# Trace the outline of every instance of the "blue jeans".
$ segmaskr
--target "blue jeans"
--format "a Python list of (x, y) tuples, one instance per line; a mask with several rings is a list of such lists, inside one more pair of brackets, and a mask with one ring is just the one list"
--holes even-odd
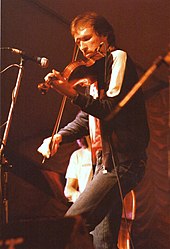
[[(94, 245), (96, 249), (113, 249), (117, 248), (118, 235), (120, 226), (122, 210), (122, 201), (120, 197), (120, 192), (117, 177), (114, 169), (109, 172), (103, 171), (102, 167), (101, 170), (95, 175), (93, 179), (88, 185), (84, 191), (79, 197), (75, 203), (70, 207), (65, 216), (72, 216), (80, 214), (84, 219), (89, 232), (94, 230), (93, 234), (94, 236)], [(145, 169), (145, 160), (136, 160), (134, 161), (130, 161), (119, 165), (118, 172), (121, 189), (123, 197), (131, 190), (140, 182), (144, 175)]]

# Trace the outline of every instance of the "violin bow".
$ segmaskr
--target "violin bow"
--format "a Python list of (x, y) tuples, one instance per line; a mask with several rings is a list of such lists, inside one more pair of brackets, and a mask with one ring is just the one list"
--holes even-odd
[[(54, 135), (58, 132), (61, 121), (63, 114), (66, 103), (67, 97), (65, 96), (63, 96), (60, 107), (59, 111), (54, 127), (51, 138), (49, 145), (50, 155), (49, 159), (51, 156), (51, 152), (53, 148), (54, 144), (53, 141)], [(78, 55), (79, 51), (79, 47), (75, 44), (73, 52), (72, 61), (73, 62), (77, 60)], [(44, 164), (46, 159), (46, 158), (44, 155), (42, 162), (42, 164)]]

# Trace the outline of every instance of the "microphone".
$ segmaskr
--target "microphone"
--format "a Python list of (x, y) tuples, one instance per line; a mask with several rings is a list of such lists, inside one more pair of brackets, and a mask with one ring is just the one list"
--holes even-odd
[(24, 51), (14, 48), (9, 48), (12, 52), (17, 54), (21, 55), (24, 59), (33, 61), (33, 62), (37, 63), (43, 68), (47, 68), (49, 64), (49, 60), (47, 58), (43, 57), (29, 55), (24, 52)]

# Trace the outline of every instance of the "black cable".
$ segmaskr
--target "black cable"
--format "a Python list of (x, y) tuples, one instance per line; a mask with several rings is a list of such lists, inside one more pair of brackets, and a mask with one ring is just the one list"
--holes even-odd
[(128, 232), (130, 240), (130, 243), (132, 247), (132, 249), (135, 249), (134, 246), (131, 236), (131, 233), (129, 229), (127, 218), (126, 213), (126, 209), (124, 204), (124, 200), (123, 196), (122, 189), (120, 181), (117, 170), (116, 163), (114, 156), (113, 149), (111, 145), (110, 137), (108, 137), (109, 145), (111, 153), (112, 160), (114, 169), (116, 175), (119, 191), (122, 204), (122, 206), (125, 217), (126, 228)]

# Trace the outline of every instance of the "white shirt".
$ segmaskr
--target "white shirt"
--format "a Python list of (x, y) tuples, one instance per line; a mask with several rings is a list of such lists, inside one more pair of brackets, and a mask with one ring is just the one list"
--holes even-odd
[(83, 149), (85, 148), (81, 148), (75, 151), (74, 151), (70, 158), (70, 159), (66, 174), (66, 178), (73, 178), (78, 180), (79, 191), (81, 194), (84, 190), (89, 181), (91, 181), (93, 173), (92, 166), (91, 154), (91, 150), (89, 148)]

